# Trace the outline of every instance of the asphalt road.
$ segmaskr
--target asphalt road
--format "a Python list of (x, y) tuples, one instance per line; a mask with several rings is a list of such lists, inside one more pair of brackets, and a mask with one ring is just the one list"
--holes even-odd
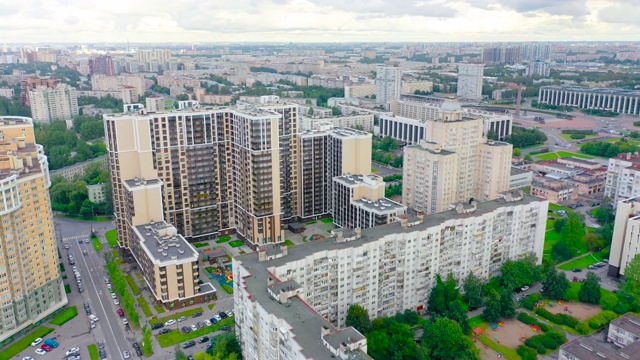
[[(93, 339), (92, 344), (105, 339), (107, 355), (109, 359), (124, 359), (122, 353), (126, 350), (135, 355), (132, 347), (133, 337), (132, 333), (125, 327), (116, 311), (120, 306), (115, 306), (103, 278), (106, 274), (105, 264), (103, 255), (96, 252), (91, 242), (87, 243), (84, 240), (89, 238), (92, 224), (61, 219), (55, 219), (58, 239), (62, 238), (61, 244), (67, 243), (71, 247), (66, 251), (73, 253), (76, 264), (81, 275), (85, 291), (80, 295), (72, 271), (67, 271), (68, 281), (73, 291), (68, 295), (70, 303), (78, 307), (78, 317), (84, 318), (88, 330), (90, 321), (84, 312), (83, 302), (88, 302), (94, 315), (99, 318), (95, 329), (91, 330)], [(111, 227), (111, 223), (93, 223), (95, 230), (101, 232)], [(63, 261), (67, 269), (71, 270), (66, 254), (63, 250)], [(87, 250), (87, 255), (83, 255), (83, 250)], [(129, 334), (130, 340), (125, 336)]]

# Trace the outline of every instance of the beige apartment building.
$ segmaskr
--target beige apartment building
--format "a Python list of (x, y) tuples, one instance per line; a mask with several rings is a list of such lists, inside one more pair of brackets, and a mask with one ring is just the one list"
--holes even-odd
[(407, 146), (404, 150), (403, 177), (403, 203), (409, 207), (421, 212), (430, 213), (444, 211), (452, 202), (466, 202), (473, 199), (483, 201), (494, 199), (501, 193), (508, 190), (510, 181), (512, 145), (501, 142), (488, 141), (483, 135), (483, 119), (478, 117), (469, 117), (459, 111), (443, 111), (439, 119), (424, 122), (424, 138), (419, 145)]
[(33, 120), (37, 122), (49, 122), (57, 120), (71, 120), (75, 116), (79, 114), (76, 89), (65, 84), (59, 84), (52, 88), (44, 86), (39, 86), (29, 92), (29, 99)]
[(638, 234), (640, 231), (640, 197), (633, 197), (618, 202), (616, 212), (613, 235), (609, 260), (609, 264), (608, 275), (616, 277), (625, 274), (625, 270), (627, 266), (636, 255), (640, 253), (640, 238)]
[(50, 181), (47, 158), (41, 145), (36, 144), (32, 119), (23, 117), (6, 117), (0, 117), (0, 218), (1, 223), (0, 230), (0, 292), (0, 345), (11, 342), (13, 336), (31, 328), (67, 303), (67, 300), (58, 264), (58, 255), (48, 190), (50, 186)]
[(161, 112), (165, 110), (165, 105), (164, 98), (156, 95), (157, 96), (150, 96), (145, 99), (145, 107), (146, 111), (150, 113)]
[(92, 90), (101, 91), (118, 91), (129, 86), (134, 88), (136, 96), (143, 96), (146, 88), (145, 80), (142, 75), (134, 75), (132, 74), (126, 75), (108, 76), (106, 75), (96, 74), (91, 77)]

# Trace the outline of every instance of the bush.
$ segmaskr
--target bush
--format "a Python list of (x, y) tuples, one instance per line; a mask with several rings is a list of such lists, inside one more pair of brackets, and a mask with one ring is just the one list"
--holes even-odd
[(577, 139), (582, 139), (586, 138), (586, 135), (580, 134), (571, 134), (570, 137), (572, 139), (579, 140)]
[(528, 325), (536, 325), (540, 327), (543, 332), (547, 332), (551, 330), (550, 326), (539, 321), (534, 317), (526, 313), (519, 313), (517, 317), (518, 320)]
[[(525, 340), (525, 345), (536, 350), (538, 353), (543, 354), (547, 351), (540, 341), (540, 335), (536, 335)], [(539, 350), (541, 349), (542, 351)]]
[(596, 132), (592, 130), (588, 130), (570, 129), (564, 129), (560, 132), (564, 134), (569, 134), (588, 135), (597, 135), (597, 132)]
[(591, 327), (585, 322), (581, 322), (576, 326), (575, 330), (582, 335), (586, 335), (590, 333), (591, 331)]
[(606, 310), (605, 310), (596, 315), (590, 319), (588, 323), (591, 328), (595, 330), (599, 329), (600, 328), (609, 324), (609, 322), (618, 317), (618, 315), (612, 311)]
[(543, 308), (536, 308), (535, 313), (548, 320), (560, 325), (566, 325), (572, 328), (574, 328), (578, 325), (579, 321), (575, 318), (571, 316), (564, 314), (554, 314), (550, 312)]
[(197, 248), (204, 247), (208, 246), (208, 243), (202, 242), (197, 242), (192, 245)]
[(524, 345), (520, 345), (516, 350), (517, 354), (521, 356), (523, 360), (536, 360), (537, 358), (537, 354), (536, 350)]
[(521, 306), (522, 306), (532, 311), (535, 309), (535, 304), (543, 298), (540, 294), (535, 293), (521, 301)]
[(601, 291), (601, 296), (599, 304), (600, 304), (603, 310), (608, 310), (613, 311), (616, 307), (618, 303), (618, 298), (617, 294), (611, 292), (605, 291)]
[(633, 125), (637, 127), (640, 127), (640, 121), (635, 121), (637, 122), (633, 122)]

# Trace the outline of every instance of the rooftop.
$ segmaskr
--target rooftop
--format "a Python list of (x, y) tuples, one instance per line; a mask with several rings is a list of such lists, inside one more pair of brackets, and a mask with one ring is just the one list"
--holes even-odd
[(511, 169), (511, 176), (519, 175), (529, 173), (531, 173), (531, 171), (525, 170), (518, 168), (512, 166)]
[(640, 317), (637, 316), (631, 313), (628, 313), (619, 317), (611, 322), (611, 324), (620, 328), (630, 333), (640, 336)]
[(137, 188), (141, 188), (158, 185), (162, 185), (162, 181), (158, 179), (149, 179), (136, 178), (132, 179), (124, 180), (126, 186), (130, 191), (135, 189)]
[(396, 214), (400, 211), (406, 211), (407, 207), (401, 204), (387, 198), (383, 198), (376, 200), (371, 200), (364, 198), (352, 201), (353, 204), (359, 207), (378, 214)]
[(542, 86), (541, 89), (561, 90), (566, 91), (587, 92), (591, 93), (604, 94), (618, 95), (633, 96), (640, 96), (640, 91), (634, 90), (630, 90), (618, 88), (596, 88), (573, 86), (561, 86), (554, 85), (550, 86)]
[(601, 360), (605, 359), (618, 360), (628, 360), (638, 358), (633, 354), (637, 354), (640, 350), (640, 341), (637, 341), (621, 349), (613, 344), (605, 342), (602, 334), (598, 333), (587, 337), (579, 337), (561, 346), (561, 351), (565, 351), (572, 355), (577, 359), (584, 360)]
[(198, 252), (185, 240), (183, 236), (177, 233), (177, 229), (172, 225), (164, 221), (153, 222), (133, 227), (141, 241), (141, 245), (147, 249), (150, 256), (153, 260), (159, 263), (170, 261), (174, 261), (178, 262), (185, 261), (196, 261), (198, 258)]

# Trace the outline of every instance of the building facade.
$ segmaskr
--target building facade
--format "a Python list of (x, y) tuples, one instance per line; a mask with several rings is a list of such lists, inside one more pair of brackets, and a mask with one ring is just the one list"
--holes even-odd
[(458, 67), (457, 93), (456, 94), (459, 98), (471, 100), (478, 100), (482, 99), (482, 88), (483, 80), (484, 64), (460, 63)]
[(109, 170), (109, 163), (107, 155), (102, 155), (102, 156), (79, 163), (61, 168), (50, 172), (51, 176), (59, 175), (63, 177), (69, 181), (75, 181), (84, 176), (86, 168), (91, 164), (95, 162), (100, 162), (102, 170)]
[(95, 74), (91, 79), (92, 90), (99, 91), (120, 91), (124, 88), (131, 86), (133, 88), (136, 96), (140, 96), (144, 95), (146, 89), (145, 78), (141, 75), (136, 75), (132, 74), (112, 76)]
[(640, 114), (639, 109), (640, 91), (632, 90), (609, 88), (594, 88), (571, 86), (544, 86), (539, 89), (538, 103), (562, 106), (569, 106), (576, 107), (580, 109), (592, 109), (616, 112), (622, 114), (631, 114), (635, 115)]
[(21, 80), (20, 84), (21, 86), (20, 94), (21, 100), (21, 104), (24, 106), (30, 106), (29, 92), (39, 87), (54, 88), (60, 83), (60, 79), (53, 77), (42, 77), (34, 76), (32, 77), (27, 77)]
[(376, 80), (376, 102), (380, 104), (386, 104), (394, 100), (398, 100), (401, 93), (402, 70), (398, 67), (378, 65), (377, 67)]
[(106, 202), (105, 186), (104, 182), (97, 184), (87, 185), (88, 194), (88, 198), (91, 202), (96, 203)]
[(609, 260), (609, 264), (608, 275), (616, 277), (625, 274), (625, 270), (627, 266), (636, 255), (640, 253), (640, 218), (640, 197), (632, 197), (618, 202), (616, 212), (613, 235)]
[(604, 195), (613, 201), (614, 208), (622, 200), (634, 197), (640, 196), (640, 158), (637, 154), (625, 153), (609, 159), (604, 190)]
[(550, 67), (548, 63), (547, 62), (543, 62), (535, 61), (537, 62), (532, 62), (527, 65), (526, 75), (530, 77), (533, 76), (537, 76), (548, 77), (550, 74)]
[[(362, 230), (334, 229), (334, 237), (290, 248), (275, 248), (269, 245), (256, 253), (234, 258), (234, 270), (241, 267), (248, 269), (234, 274), (234, 290), (240, 293), (249, 274), (271, 277), (276, 283), (295, 283), (297, 297), (334, 326), (343, 328), (350, 304), (359, 304), (367, 310), (371, 318), (392, 316), (407, 309), (418, 311), (425, 309), (430, 291), (435, 283), (436, 275), (451, 274), (460, 281), (471, 271), (483, 279), (499, 274), (501, 265), (507, 260), (520, 258), (526, 254), (534, 254), (540, 263), (542, 255), (548, 202), (520, 193), (504, 193), (501, 198), (490, 202), (454, 205), (455, 209), (443, 213), (411, 218), (402, 215), (397, 222)], [(243, 313), (247, 305), (238, 293), (236, 297), (236, 311)]]
[(49, 88), (44, 86), (40, 86), (33, 90), (29, 91), (29, 100), (33, 119), (37, 122), (49, 122), (57, 120), (70, 120), (79, 114), (76, 89), (65, 84), (59, 84), (54, 88)]
[(2, 251), (0, 258), (0, 343), (10, 342), (12, 336), (32, 327), (68, 303), (59, 269), (57, 245), (53, 224), (49, 194), (50, 181), (47, 158), (41, 145), (36, 144), (32, 119), (20, 117), (0, 117), (0, 185), (2, 189), (0, 219), (3, 225), (0, 229), (0, 244)]

